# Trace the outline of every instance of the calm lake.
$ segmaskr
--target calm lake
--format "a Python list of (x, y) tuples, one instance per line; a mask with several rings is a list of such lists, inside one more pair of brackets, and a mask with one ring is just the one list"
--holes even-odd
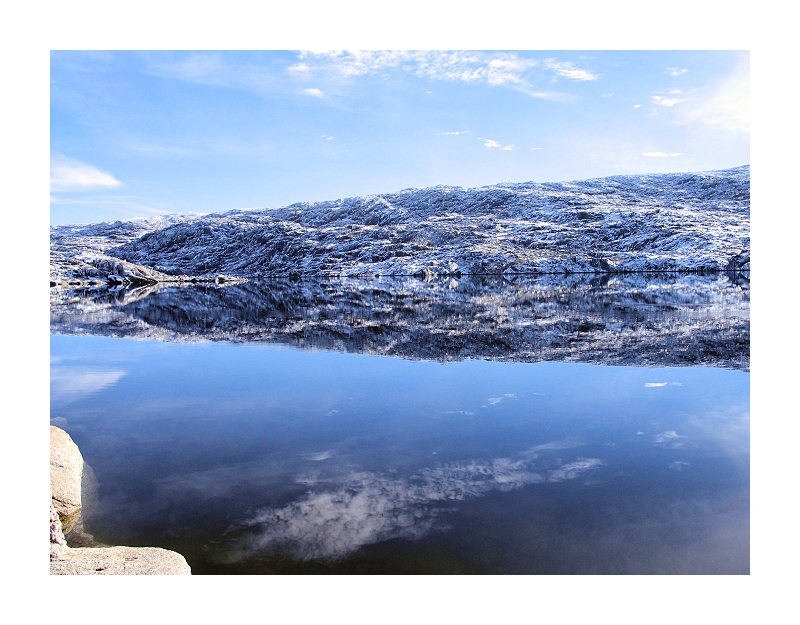
[(743, 275), (555, 277), (500, 279), (281, 281), (227, 285), (173, 287), (129, 292), (87, 291), (51, 296), (51, 423), (65, 429), (79, 446), (87, 464), (83, 533), (72, 541), (163, 547), (183, 553), (195, 574), (343, 573), (694, 574), (749, 573), (749, 281)]

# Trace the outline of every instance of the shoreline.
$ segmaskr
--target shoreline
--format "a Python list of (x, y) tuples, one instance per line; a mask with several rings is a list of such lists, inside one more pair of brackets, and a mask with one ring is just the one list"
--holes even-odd
[(50, 431), (50, 575), (191, 575), (191, 569), (182, 555), (170, 550), (154, 547), (104, 546), (69, 546), (65, 536), (77, 529), (94, 544), (90, 536), (83, 533), (81, 524), (83, 479), (87, 467), (77, 446), (67, 432), (51, 424)]

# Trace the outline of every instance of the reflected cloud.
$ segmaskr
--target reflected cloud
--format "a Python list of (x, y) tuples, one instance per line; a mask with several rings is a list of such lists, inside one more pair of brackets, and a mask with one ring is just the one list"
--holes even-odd
[(496, 405), (503, 401), (507, 399), (516, 399), (516, 395), (512, 393), (508, 393), (498, 397), (492, 397), (487, 400), (489, 405)]
[[(445, 524), (439, 518), (444, 504), (479, 497), (493, 491), (510, 491), (527, 485), (576, 479), (604, 463), (598, 458), (578, 458), (566, 464), (544, 461), (531, 449), (517, 457), (449, 464), (427, 468), (408, 476), (398, 477), (370, 472), (352, 472), (335, 479), (313, 479), (306, 476), (297, 480), (313, 488), (304, 497), (285, 506), (267, 508), (228, 530), (231, 535), (239, 535), (229, 558), (234, 562), (255, 553), (277, 549), (287, 552), (299, 559), (334, 559), (343, 557), (365, 545), (395, 538), (416, 539)], [(566, 448), (554, 443), (539, 446), (537, 450)]]
[(680, 435), (674, 430), (669, 430), (656, 435), (654, 440), (658, 444), (669, 444), (670, 447), (675, 448), (683, 447), (682, 439), (688, 438), (684, 435)]
[(326, 450), (324, 451), (312, 454), (309, 457), (310, 460), (315, 461), (321, 461), (326, 460), (334, 456), (331, 450)]
[(50, 424), (59, 428), (64, 429), (67, 427), (68, 422), (66, 418), (60, 417), (52, 417), (50, 420)]
[(683, 461), (673, 461), (668, 467), (668, 469), (676, 471), (681, 471), (685, 468), (690, 466), (690, 463)]
[(535, 446), (529, 449), (525, 454), (535, 454), (538, 452), (550, 450), (563, 450), (576, 448), (584, 445), (585, 443), (575, 438), (567, 438)]
[(114, 385), (128, 373), (122, 370), (104, 370), (55, 366), (51, 367), (50, 380), (51, 400), (71, 402), (90, 396)]

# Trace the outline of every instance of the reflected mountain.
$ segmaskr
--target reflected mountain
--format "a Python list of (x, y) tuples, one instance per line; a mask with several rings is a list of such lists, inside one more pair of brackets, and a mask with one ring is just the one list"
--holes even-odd
[(708, 366), (747, 370), (749, 366), (749, 274), (724, 272), (712, 274), (588, 274), (499, 277), (487, 276), (440, 277), (427, 281), (412, 277), (373, 279), (343, 278), (309, 279), (266, 279), (233, 284), (158, 285), (136, 289), (92, 289), (51, 291), (51, 333), (73, 335), (89, 334), (180, 342), (204, 340), (249, 343), (281, 343), (297, 347), (443, 361), (478, 359), (516, 362), (569, 361), (615, 365), (664, 366)]

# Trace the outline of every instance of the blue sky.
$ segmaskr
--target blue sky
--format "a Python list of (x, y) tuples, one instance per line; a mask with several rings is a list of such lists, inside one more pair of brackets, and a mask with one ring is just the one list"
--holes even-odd
[(94, 222), (169, 213), (208, 212), (238, 208), (273, 206), (444, 184), (470, 187), (510, 181), (557, 181), (618, 174), (717, 169), (749, 163), (749, 54), (737, 51), (371, 51), (361, 52), (52, 51), (50, 55), (51, 224)]

